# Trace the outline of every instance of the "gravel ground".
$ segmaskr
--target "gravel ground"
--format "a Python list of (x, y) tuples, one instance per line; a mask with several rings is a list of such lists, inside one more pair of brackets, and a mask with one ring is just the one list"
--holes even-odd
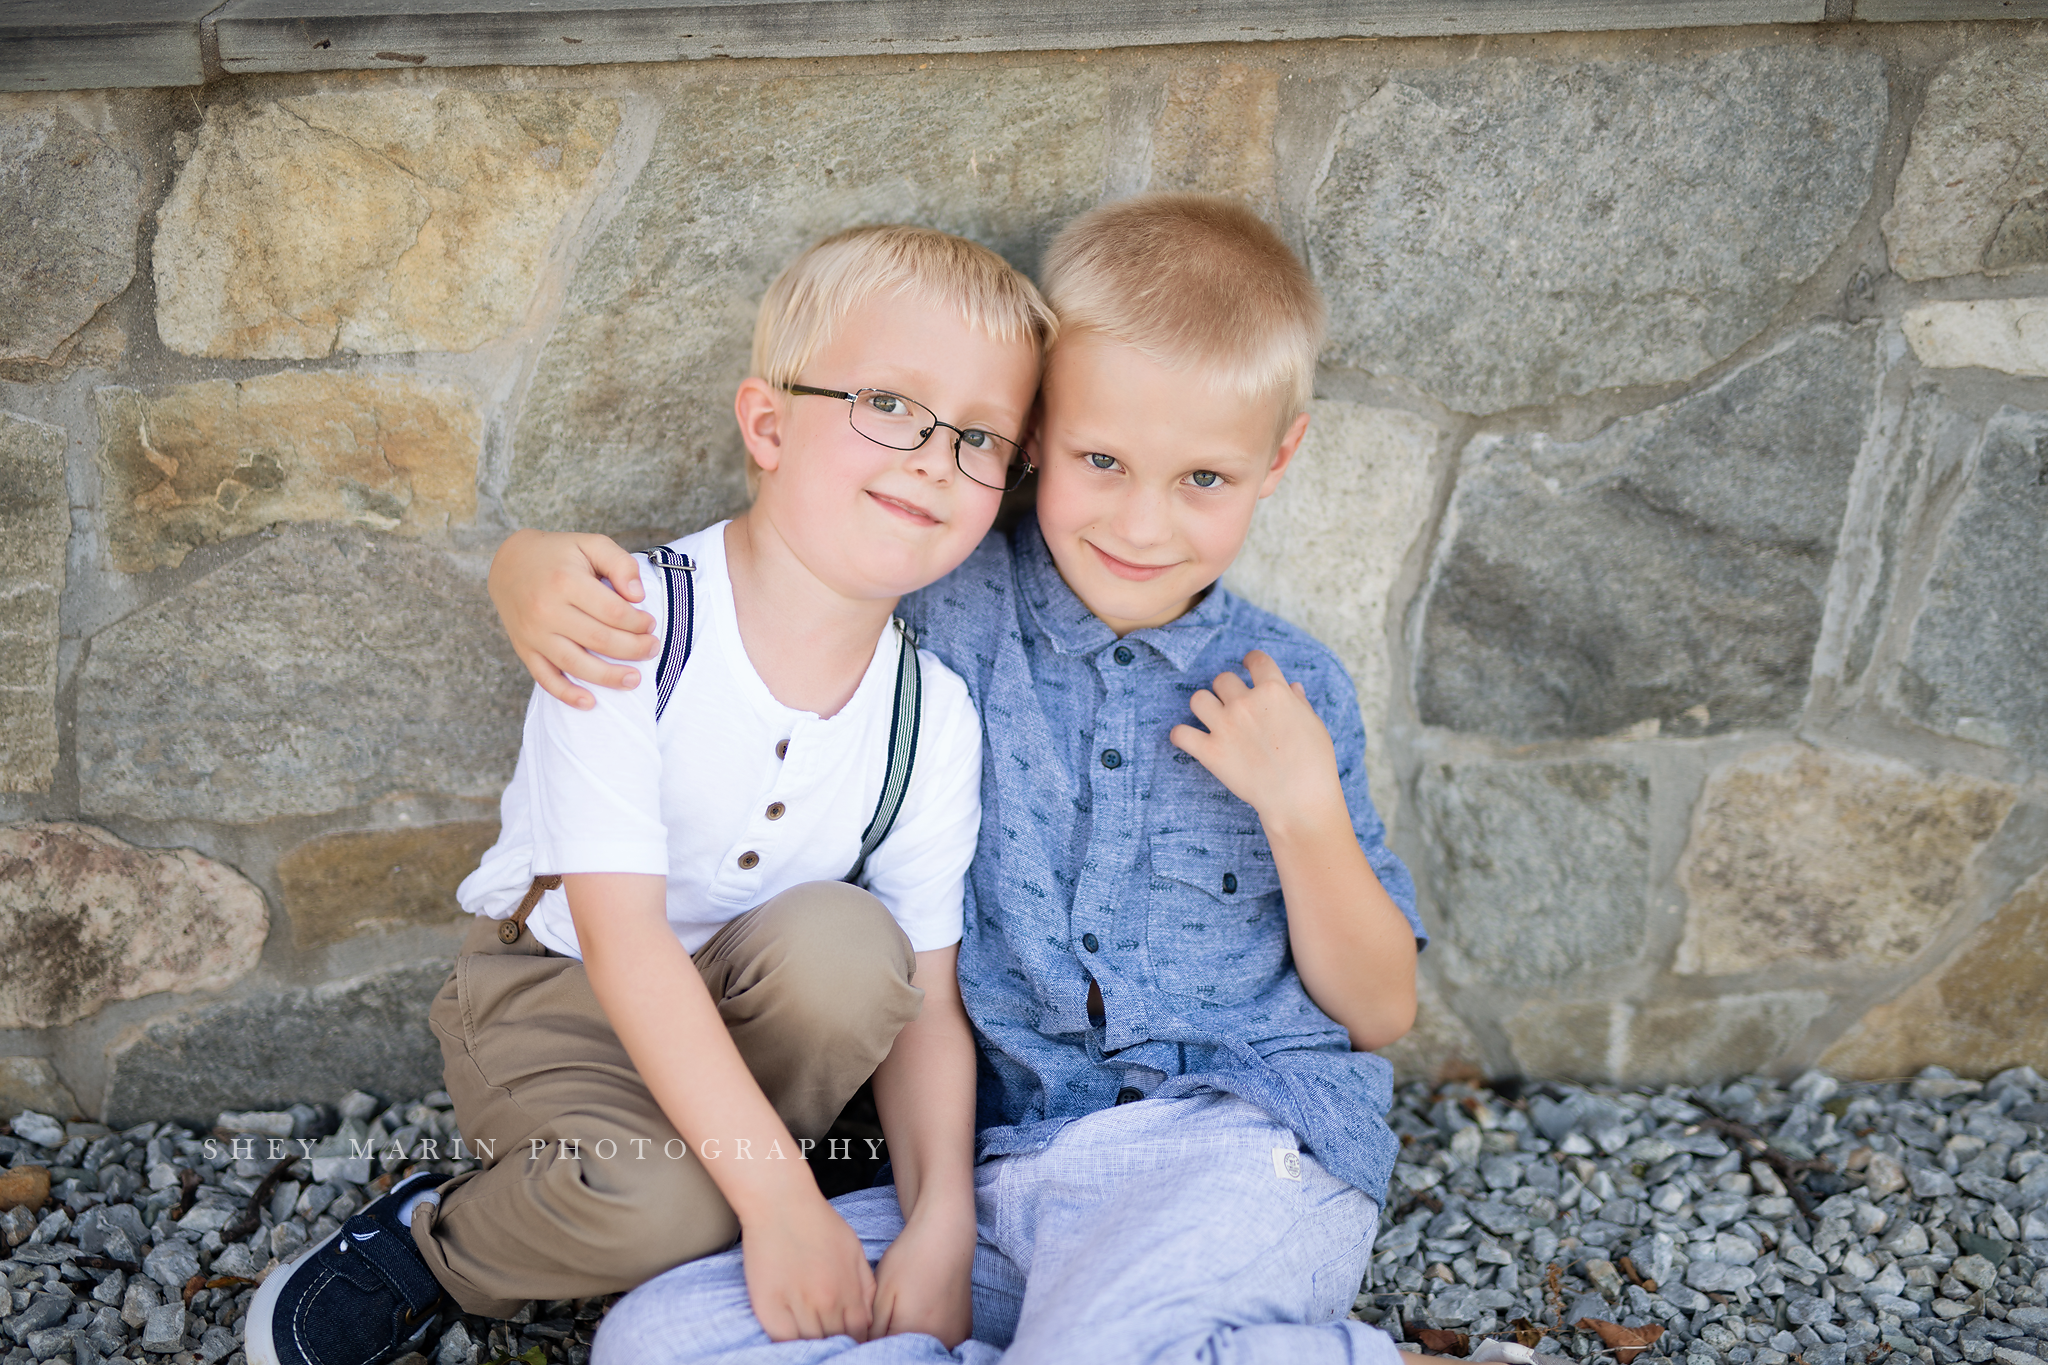
[[(1908, 1083), (1839, 1085), (1826, 1075), (1654, 1092), (1454, 1082), (1402, 1089), (1391, 1120), (1403, 1144), (1376, 1256), (1353, 1313), (1440, 1354), (1462, 1355), (1488, 1337), (1517, 1342), (1542, 1356), (1628, 1365), (1639, 1353), (1702, 1365), (2048, 1364), (2048, 1082), (2024, 1067), (1978, 1084), (1931, 1069)], [(336, 1104), (223, 1116), (211, 1134), (149, 1123), (122, 1132), (23, 1113), (0, 1136), (0, 1201), (35, 1199), (0, 1216), (8, 1289), (4, 1361), (243, 1362), (239, 1329), (257, 1281), (308, 1243), (320, 1240), (409, 1165), (455, 1173), (453, 1117), (444, 1093), (390, 1105), (357, 1091)], [(510, 1322), (452, 1315), (416, 1365), (584, 1363), (606, 1300), (530, 1303)]]

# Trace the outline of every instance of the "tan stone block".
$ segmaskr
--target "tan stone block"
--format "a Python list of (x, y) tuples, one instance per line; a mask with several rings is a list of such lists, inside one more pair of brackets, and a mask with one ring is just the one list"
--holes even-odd
[(277, 871), (297, 948), (324, 946), (356, 935), (421, 925), (447, 924), (467, 919), (455, 901), (455, 890), (497, 838), (499, 826), (492, 820), (334, 834), (300, 844), (280, 858)]
[(1397, 1081), (1428, 1080), (1444, 1074), (1446, 1068), (1455, 1064), (1477, 1065), (1484, 1056), (1480, 1044), (1466, 1023), (1452, 1010), (1426, 974), (1418, 976), (1418, 1014), (1412, 1031), (1396, 1042), (1378, 1050), (1378, 1055), (1392, 1063)]
[(289, 521), (347, 522), (402, 534), (430, 533), (473, 520), (482, 421), (468, 395), (455, 386), (409, 374), (286, 373), (244, 380), (188, 383), (152, 395), (114, 386), (96, 391), (102, 434), (99, 456), (109, 551), (117, 567), (130, 573), (177, 565), (193, 547)]
[(159, 331), (166, 345), (189, 355), (311, 359), (338, 352), (466, 351), (509, 330), (531, 303), (550, 240), (587, 197), (587, 184), (618, 128), (619, 111), (613, 101), (576, 93), (479, 93), (385, 88), (335, 91), (209, 108), (194, 151), (160, 212), (154, 256)]
[(1746, 972), (1775, 962), (1889, 964), (1904, 962), (1921, 950), (1952, 914), (1968, 862), (2001, 824), (2016, 798), (2011, 786), (1956, 774), (1930, 779), (1898, 763), (1783, 744), (1746, 755), (1709, 777), (1677, 875), (1690, 903), (1676, 968), (1680, 973), (1718, 975)]
[(1874, 1007), (1822, 1057), (1822, 1066), (1838, 1075), (1861, 1078), (1909, 1076), (1928, 1065), (1941, 1065), (1965, 1076), (1988, 1076), (2015, 1064), (2048, 1067), (2048, 868), (2025, 884), (1993, 918), (1974, 931), (1950, 958), (1890, 1001)]
[(2048, 51), (1985, 48), (1966, 52), (1949, 63), (1931, 82), (1894, 190), (1893, 205), (1881, 221), (1893, 269), (1911, 281), (1972, 273), (2033, 269), (2048, 264), (2048, 76)]
[(1937, 368), (1982, 367), (2022, 376), (2048, 376), (2048, 299), (1995, 299), (1971, 301), (1936, 301), (1909, 308), (1902, 319), (1903, 332), (1921, 364)]
[(158, 850), (133, 847), (94, 826), (64, 823), (25, 823), (0, 827), (0, 960), (9, 964), (0, 982), (0, 1028), (51, 1027), (84, 1018), (108, 1003), (164, 991), (186, 992), (224, 988), (256, 965), (267, 931), (268, 917), (262, 893), (233, 870), (190, 849)]
[(1423, 533), (1433, 492), (1430, 462), (1441, 432), (1432, 424), (1412, 414), (1345, 402), (1319, 401), (1311, 405), (1309, 432), (1275, 494), (1258, 508), (1247, 541), (1225, 579), (1225, 586), (1308, 631), (1339, 655), (1357, 690), (1368, 736), (1367, 765), (1373, 797), (1384, 819), (1392, 821), (1399, 798), (1384, 735), (1392, 686), (1387, 637), (1393, 589), (1417, 537)]
[(1829, 1005), (1828, 995), (1817, 991), (1784, 991), (1726, 996), (1702, 1000), (1669, 1000), (1623, 1008), (1620, 1073), (1613, 1079), (1629, 1084), (1695, 1083), (1776, 1069), (1780, 1059)]
[(59, 607), (66, 576), (65, 554), (70, 528), (69, 501), (65, 485), (65, 430), (0, 411), (0, 791), (48, 791), (58, 756), (56, 698)]
[(1277, 197), (1273, 134), (1278, 108), (1278, 73), (1274, 70), (1230, 61), (1176, 69), (1168, 79), (1164, 104), (1152, 130), (1152, 190), (1193, 190), (1241, 197), (1269, 214)]
[(10, 1115), (29, 1110), (67, 1119), (81, 1113), (75, 1097), (48, 1060), (40, 1057), (0, 1057), (0, 1115)]
[(1503, 1025), (1520, 1071), (1532, 1077), (1590, 1082), (1611, 1081), (1614, 1070), (1610, 1059), (1618, 1007), (1612, 1004), (1591, 1002), (1537, 1002), (1525, 1004)]

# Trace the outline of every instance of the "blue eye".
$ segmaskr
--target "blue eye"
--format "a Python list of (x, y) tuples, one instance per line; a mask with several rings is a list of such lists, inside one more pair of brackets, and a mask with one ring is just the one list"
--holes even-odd
[(1207, 489), (1214, 486), (1219, 482), (1220, 476), (1213, 471), (1202, 470), (1192, 473), (1189, 477), (1196, 486)]
[(1114, 458), (1100, 453), (1091, 453), (1086, 457), (1093, 467), (1102, 470), (1110, 470), (1115, 468), (1117, 463)]

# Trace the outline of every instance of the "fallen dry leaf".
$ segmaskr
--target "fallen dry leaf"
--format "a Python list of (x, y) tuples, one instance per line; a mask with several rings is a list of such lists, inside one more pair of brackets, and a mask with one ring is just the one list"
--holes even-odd
[(1467, 1354), (1469, 1347), (1469, 1336), (1465, 1333), (1449, 1330), (1429, 1328), (1418, 1328), (1413, 1330), (1414, 1339), (1432, 1354), (1462, 1358)]
[(1577, 1320), (1576, 1327), (1596, 1332), (1605, 1344), (1614, 1350), (1619, 1365), (1630, 1365), (1640, 1354), (1661, 1337), (1665, 1330), (1663, 1326), (1626, 1327), (1612, 1322), (1587, 1317)]

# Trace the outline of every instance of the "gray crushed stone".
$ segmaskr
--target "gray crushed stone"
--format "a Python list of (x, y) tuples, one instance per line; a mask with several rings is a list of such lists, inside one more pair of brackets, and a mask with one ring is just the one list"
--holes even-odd
[[(457, 1131), (449, 1098), (440, 1092), (391, 1104), (354, 1091), (336, 1103), (221, 1115), (210, 1132), (151, 1122), (123, 1131), (28, 1112), (0, 1131), (0, 1161), (49, 1169), (53, 1196), (42, 1210), (0, 1213), (0, 1266), (10, 1295), (0, 1320), (0, 1365), (45, 1361), (83, 1365), (120, 1360), (166, 1365), (246, 1365), (242, 1327), (257, 1283), (330, 1234), (406, 1169), (429, 1169), (452, 1175), (475, 1168), (473, 1161), (446, 1159)], [(584, 1365), (607, 1300), (529, 1302), (509, 1321), (446, 1312), (421, 1353), (405, 1357), (399, 1365), (465, 1365), (514, 1360)], [(438, 1159), (420, 1161), (423, 1140)]]
[(1414, 1341), (1422, 1330), (1518, 1340), (1543, 1355), (1586, 1361), (1619, 1356), (1585, 1321), (1662, 1330), (1641, 1358), (1684, 1358), (1688, 1365), (2032, 1364), (2048, 1352), (2048, 1083), (2024, 1066), (1978, 1083), (1932, 1067), (1908, 1082), (1849, 1085), (1815, 1072), (1788, 1083), (1756, 1076), (1722, 1086), (1633, 1091), (1565, 1087), (1406, 1086), (1390, 1119), (1403, 1144), (1371, 1267), (1352, 1314)]
[[(1821, 1074), (1652, 1090), (1450, 1082), (1401, 1088), (1390, 1121), (1403, 1144), (1371, 1264), (1352, 1313), (1418, 1346), (1458, 1355), (1488, 1336), (1533, 1344), (1538, 1360), (1620, 1361), (1591, 1322), (1662, 1330), (1639, 1358), (1697, 1365), (2048, 1365), (2048, 1082), (2026, 1067), (1977, 1083), (1932, 1067), (1910, 1082), (1845, 1084)], [(257, 1281), (325, 1237), (408, 1167), (460, 1173), (473, 1163), (447, 1159), (457, 1128), (445, 1093), (390, 1104), (356, 1091), (334, 1104), (222, 1115), (211, 1133), (152, 1123), (122, 1131), (24, 1113), (0, 1133), (0, 1160), (49, 1168), (53, 1198), (40, 1210), (0, 1214), (0, 1265), (9, 1293), (0, 1325), (0, 1365), (127, 1360), (172, 1365), (246, 1365), (240, 1332)], [(449, 1313), (409, 1365), (471, 1365), (516, 1359), (584, 1365), (607, 1300), (529, 1302), (509, 1321)]]

